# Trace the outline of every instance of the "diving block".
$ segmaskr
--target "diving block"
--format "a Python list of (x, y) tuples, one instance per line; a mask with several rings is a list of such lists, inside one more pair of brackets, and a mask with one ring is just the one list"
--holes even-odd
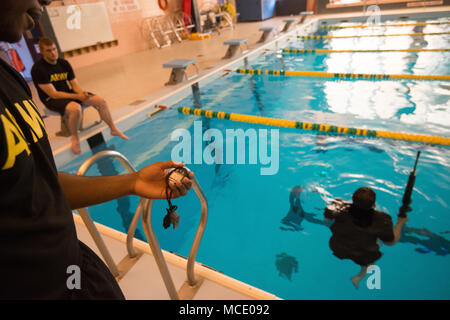
[(305, 20), (308, 17), (306, 16), (312, 15), (315, 13), (311, 11), (303, 11), (305, 12), (301, 12), (300, 15), (300, 17), (301, 15), (300, 20), (298, 24), (302, 24)]
[(182, 59), (176, 59), (174, 60), (173, 60), (163, 64), (163, 68), (171, 68), (172, 70), (169, 80), (166, 84), (167, 85), (172, 85), (180, 83), (186, 78), (187, 80), (186, 69), (191, 64), (195, 66), (196, 60)]
[(228, 45), (229, 46), (225, 56), (224, 55), (223, 59), (227, 59), (232, 57), (235, 56), (241, 44), (245, 43), (249, 40), (245, 39), (231, 39), (229, 40), (224, 42), (224, 45)]
[(268, 38), (274, 29), (274, 27), (263, 27), (258, 30), (263, 32), (263, 33), (261, 37), (258, 42), (259, 43), (264, 43)]
[(289, 19), (284, 19), (283, 22), (285, 22), (285, 25), (282, 31), (283, 32), (287, 32), (290, 28), (292, 25), (293, 24), (299, 20), (296, 18), (287, 18)]

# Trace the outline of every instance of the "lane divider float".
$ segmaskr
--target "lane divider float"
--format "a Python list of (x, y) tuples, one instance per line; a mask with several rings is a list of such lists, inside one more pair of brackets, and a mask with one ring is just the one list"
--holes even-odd
[(334, 73), (315, 71), (295, 71), (271, 70), (249, 69), (237, 69), (236, 72), (243, 74), (271, 75), (280, 76), (288, 76), (311, 77), (321, 77), (358, 80), (386, 80), (401, 79), (424, 80), (439, 80), (450, 81), (450, 75), (421, 75), (399, 74), (367, 74), (345, 73)]
[(415, 26), (437, 25), (450, 24), (450, 21), (444, 21), (440, 22), (422, 22), (414, 23), (394, 24), (384, 24), (364, 25), (344, 26), (331, 26), (323, 25), (319, 27), (322, 29), (334, 30), (338, 29), (359, 28), (380, 27), (394, 27)]
[(450, 49), (442, 48), (444, 49), (420, 49), (384, 49), (362, 50), (338, 50), (316, 49), (283, 49), (282, 53), (304, 54), (311, 53), (315, 54), (316, 53), (369, 53), (392, 52), (441, 52), (450, 51)]
[(377, 138), (382, 138), (415, 142), (416, 142), (450, 146), (450, 138), (438, 136), (431, 136), (396, 132), (377, 130), (372, 130), (360, 128), (355, 128), (331, 125), (327, 124), (320, 124), (305, 122), (264, 117), (214, 111), (196, 108), (179, 107), (178, 112), (180, 113), (205, 117), (257, 124), (280, 127), (293, 128), (318, 132), (342, 135), (350, 135)]
[(318, 35), (314, 36), (315, 35), (307, 36), (297, 36), (298, 38), (303, 39), (323, 40), (324, 39), (343, 39), (352, 38), (373, 37), (380, 37), (401, 36), (424, 36), (437, 35), (450, 34), (450, 32), (437, 32), (433, 33), (419, 33), (397, 34), (391, 34), (369, 35), (364, 35), (342, 36), (322, 36)]

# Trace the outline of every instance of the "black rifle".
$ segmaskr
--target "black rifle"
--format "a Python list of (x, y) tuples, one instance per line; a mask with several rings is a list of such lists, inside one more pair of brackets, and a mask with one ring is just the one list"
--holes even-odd
[(413, 171), (410, 173), (407, 185), (403, 196), (402, 205), (399, 210), (399, 214), (398, 216), (403, 218), (407, 216), (406, 213), (412, 210), (413, 209), (409, 206), (411, 202), (411, 197), (415, 181), (416, 176), (415, 173), (417, 165), (421, 151), (418, 151)]

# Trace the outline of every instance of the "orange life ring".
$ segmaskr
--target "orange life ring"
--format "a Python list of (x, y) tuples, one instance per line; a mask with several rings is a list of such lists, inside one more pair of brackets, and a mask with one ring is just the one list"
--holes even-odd
[(164, 10), (164, 11), (168, 9), (168, 0), (158, 0), (159, 7), (163, 10)]

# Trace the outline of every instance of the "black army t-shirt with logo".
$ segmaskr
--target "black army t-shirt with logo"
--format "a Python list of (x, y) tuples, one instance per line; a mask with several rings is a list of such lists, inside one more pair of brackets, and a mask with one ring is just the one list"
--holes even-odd
[[(31, 98), (31, 93), (27, 84), (17, 72), (0, 59), (0, 273), (2, 277), (0, 285), (0, 299), (125, 299), (115, 279), (100, 258), (77, 238), (71, 209), (58, 180), (58, 174), (42, 118)], [(81, 286), (75, 290), (67, 284), (74, 266), (79, 267)]]
[(55, 65), (49, 63), (43, 59), (40, 59), (33, 67), (31, 73), (33, 81), (37, 89), (40, 98), (42, 102), (46, 102), (49, 97), (37, 84), (51, 84), (55, 87), (56, 91), (67, 92), (72, 92), (67, 82), (73, 80), (75, 76), (74, 72), (69, 62), (65, 60), (60, 58)]
[(29, 298), (47, 299), (58, 298), (69, 298), (66, 285), (67, 277), (67, 267), (80, 264), (80, 252), (71, 210), (60, 186), (56, 169), (43, 121), (32, 99), (29, 87), (19, 74), (0, 59), (0, 229), (0, 268), (2, 276), (0, 287), (0, 299)]

